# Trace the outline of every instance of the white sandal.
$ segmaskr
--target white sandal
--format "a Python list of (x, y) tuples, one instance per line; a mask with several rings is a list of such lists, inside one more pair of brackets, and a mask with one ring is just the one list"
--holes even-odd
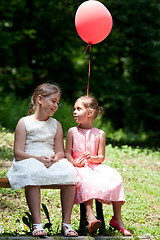
[[(33, 228), (32, 235), (33, 237), (37, 237), (40, 236), (38, 237), (43, 237), (47, 236), (47, 234), (45, 230), (43, 228), (43, 223), (39, 223), (41, 224), (33, 224)], [(37, 234), (38, 233), (40, 234)]]
[[(62, 223), (62, 230), (63, 236), (68, 237), (78, 237), (78, 233), (73, 229), (72, 230), (71, 224)], [(71, 235), (67, 233), (70, 233), (68, 232), (73, 232), (77, 235), (71, 234)], [(68, 228), (65, 230), (63, 230), (63, 226), (64, 227)]]

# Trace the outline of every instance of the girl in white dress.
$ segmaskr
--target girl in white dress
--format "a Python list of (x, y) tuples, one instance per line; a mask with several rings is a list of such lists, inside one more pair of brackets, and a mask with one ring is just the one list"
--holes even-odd
[(71, 228), (71, 214), (75, 196), (75, 188), (76, 190), (75, 181), (76, 173), (73, 166), (64, 156), (63, 131), (60, 123), (55, 119), (50, 117), (57, 111), (61, 95), (59, 87), (54, 84), (45, 83), (38, 86), (33, 93), (31, 100), (31, 105), (27, 116), (20, 119), (15, 129), (14, 154), (13, 166), (9, 170), (7, 174), (12, 189), (25, 188), (25, 194), (28, 206), (32, 216), (33, 224), (33, 229), (32, 236), (43, 236), (47, 235), (45, 229), (44, 231), (40, 213), (41, 204), (40, 189), (40, 185), (49, 185), (60, 184), (61, 186), (62, 221), (62, 232), (64, 235), (69, 237), (74, 236), (78, 236), (77, 232)]

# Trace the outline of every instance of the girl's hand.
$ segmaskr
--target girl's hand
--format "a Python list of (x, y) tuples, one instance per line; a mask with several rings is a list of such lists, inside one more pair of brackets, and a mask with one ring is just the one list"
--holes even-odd
[(100, 154), (96, 156), (92, 155), (88, 152), (87, 151), (83, 153), (83, 157), (85, 158), (87, 162), (95, 163), (98, 164), (103, 162), (104, 160), (104, 155)]
[(92, 161), (92, 157), (90, 153), (87, 151), (83, 153), (83, 157), (88, 161)]
[(58, 160), (56, 155), (54, 155), (56, 154), (52, 155), (50, 159), (51, 159), (51, 163), (53, 164), (57, 162)]
[(38, 160), (44, 164), (46, 168), (49, 168), (52, 164), (51, 159), (48, 159), (50, 158), (43, 156), (41, 156), (37, 158)]
[(85, 165), (86, 160), (83, 156), (81, 157), (80, 158), (75, 160), (74, 162), (73, 160), (73, 165), (76, 167), (84, 167)]

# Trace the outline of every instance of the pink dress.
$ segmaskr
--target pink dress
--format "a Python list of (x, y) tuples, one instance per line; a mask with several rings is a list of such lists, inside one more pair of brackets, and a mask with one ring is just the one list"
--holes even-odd
[[(81, 203), (90, 199), (98, 199), (100, 202), (109, 204), (113, 201), (122, 201), (122, 205), (125, 201), (125, 198), (123, 184), (121, 175), (114, 169), (104, 164), (86, 163), (84, 167), (75, 167), (77, 171), (77, 177), (80, 178), (81, 184), (80, 186), (77, 186), (76, 193), (75, 204)], [(96, 128), (88, 129), (82, 129), (78, 127), (72, 127), (71, 129), (73, 137), (72, 156), (75, 159), (79, 158), (83, 152), (87, 151), (91, 153), (91, 155), (98, 155), (99, 141), (99, 135), (102, 130)]]

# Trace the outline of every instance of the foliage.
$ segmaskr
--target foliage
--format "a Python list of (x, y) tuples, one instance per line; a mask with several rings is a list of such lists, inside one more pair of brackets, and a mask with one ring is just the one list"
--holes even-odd
[(1, 103), (0, 108), (0, 120), (1, 126), (11, 130), (14, 130), (18, 121), (21, 117), (26, 116), (27, 112), (29, 108), (29, 99), (23, 99), (16, 97), (17, 96), (13, 93), (6, 95), (2, 95), (0, 98)]
[[(160, 34), (160, 9), (158, 0), (140, 0), (136, 3), (131, 0), (126, 1), (124, 0), (102, 0), (111, 13), (113, 18), (113, 28), (107, 39), (100, 43), (92, 46), (91, 65), (90, 93), (95, 95), (105, 110), (103, 122), (109, 121), (112, 128), (116, 130), (120, 129), (137, 133), (141, 131), (147, 132), (151, 130), (159, 134), (160, 110), (160, 98), (159, 94), (160, 74), (160, 44), (159, 40)], [(7, 100), (8, 94), (13, 93), (19, 98), (24, 99), (28, 97), (36, 86), (41, 83), (49, 80), (57, 82), (63, 89), (63, 95), (65, 102), (73, 103), (74, 100), (81, 95), (86, 93), (88, 66), (88, 52), (84, 55), (86, 44), (79, 38), (74, 25), (74, 19), (75, 13), (78, 7), (83, 1), (65, 0), (67, 1), (53, 0), (48, 1), (40, 0), (33, 1), (31, 0), (8, 0), (10, 1), (1, 0), (0, 12), (1, 16), (0, 23), (1, 36), (0, 41), (0, 92), (6, 100), (3, 105), (9, 106), (8, 100), (12, 102), (10, 98)], [(6, 116), (2, 126), (10, 125)], [(15, 114), (18, 110), (16, 107)]]
[[(50, 235), (52, 235), (50, 234), (54, 231), (50, 228), (52, 227), (52, 222), (51, 224), (49, 213), (47, 207), (43, 202), (42, 204), (42, 208), (48, 220), (48, 221), (46, 224), (45, 222), (44, 229), (48, 228), (46, 229), (48, 229), (47, 234)], [(33, 222), (31, 214), (27, 212), (25, 212), (26, 216), (23, 216), (22, 219), (23, 223), (27, 226), (30, 231), (29, 233), (31, 233), (33, 229), (32, 230), (32, 226)], [(28, 231), (25, 231), (26, 234), (28, 234)]]
[(51, 230), (52, 224), (50, 220), (50, 217), (49, 212), (47, 206), (43, 203), (42, 202), (42, 207), (45, 214), (48, 220), (48, 224), (47, 222), (44, 226), (44, 228), (47, 228), (48, 230), (48, 235), (52, 235), (50, 234), (54, 232), (53, 231), (52, 228)]
[[(16, 125), (20, 118), (26, 116), (29, 108), (30, 100), (29, 98), (24, 99), (18, 98), (13, 93), (11, 94), (6, 95), (8, 96), (0, 97), (1, 106), (0, 104), (0, 122), (4, 128), (1, 128), (3, 134), (3, 129), (8, 129), (12, 130), (13, 132), (15, 129)], [(71, 104), (69, 104), (62, 99), (61, 98), (58, 111), (54, 114), (53, 118), (54, 116), (62, 125), (64, 132), (65, 136), (67, 132), (67, 131), (71, 126), (75, 125), (75, 121), (73, 119), (72, 114), (72, 110), (73, 108)], [(6, 134), (5, 130), (4, 131), (4, 134)]]
[[(27, 212), (25, 212), (26, 216), (23, 216), (22, 219), (23, 223), (29, 228), (31, 234), (32, 230), (32, 225), (33, 223), (31, 214)], [(26, 234), (28, 233), (27, 231)]]
[(2, 159), (9, 160), (7, 159), (12, 159), (13, 157), (13, 137), (14, 139), (13, 133), (12, 133), (8, 131), (4, 128), (1, 128), (0, 126), (0, 165), (5, 166), (3, 165), (5, 164), (1, 163)]

